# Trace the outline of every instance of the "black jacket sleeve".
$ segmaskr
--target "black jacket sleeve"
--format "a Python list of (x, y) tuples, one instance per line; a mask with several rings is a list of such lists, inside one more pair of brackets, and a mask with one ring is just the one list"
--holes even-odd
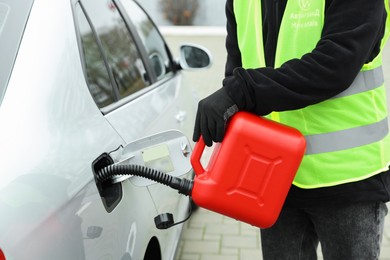
[(288, 61), (277, 69), (271, 68), (243, 69), (241, 63), (241, 57), (237, 42), (236, 29), (236, 24), (233, 11), (233, 0), (227, 0), (226, 6), (227, 28), (226, 46), (228, 55), (225, 70), (225, 78), (223, 82), (224, 87), (240, 109), (250, 111), (260, 115), (265, 115), (273, 111), (281, 111), (297, 109), (326, 100), (348, 88), (359, 72), (363, 64), (373, 59), (379, 51), (380, 42), (384, 31), (384, 22), (386, 18), (386, 13), (383, 0), (355, 0), (351, 1), (339, 0), (327, 0), (326, 5), (324, 26), (322, 36), (315, 49), (301, 58)]

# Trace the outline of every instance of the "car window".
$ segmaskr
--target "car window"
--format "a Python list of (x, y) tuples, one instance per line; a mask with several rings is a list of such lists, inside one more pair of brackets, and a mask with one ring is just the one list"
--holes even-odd
[(77, 17), (79, 27), (80, 37), (83, 48), (82, 47), (83, 52), (85, 67), (86, 76), (89, 89), (95, 101), (99, 108), (104, 107), (112, 103), (117, 100), (115, 96), (114, 90), (111, 84), (111, 79), (98, 44), (90, 26), (85, 16), (83, 11), (79, 5), (76, 8)]
[(138, 4), (133, 1), (122, 1), (124, 7), (136, 29), (145, 47), (150, 61), (158, 80), (159, 79), (163, 78), (167, 73), (171, 71), (171, 65), (170, 56), (165, 43), (156, 26), (145, 12)]
[(6, 0), (0, 0), (0, 71), (0, 105), (7, 88), (9, 78), (12, 72), (13, 66), (23, 34), (25, 27), (33, 1), (31, 0), (22, 1)]
[(108, 0), (82, 0), (81, 2), (83, 9), (78, 8), (77, 14), (83, 52), (88, 85), (91, 93), (99, 107), (105, 106), (112, 102), (128, 96), (150, 85), (145, 68), (135, 42), (131, 36), (124, 20), (113, 2)]

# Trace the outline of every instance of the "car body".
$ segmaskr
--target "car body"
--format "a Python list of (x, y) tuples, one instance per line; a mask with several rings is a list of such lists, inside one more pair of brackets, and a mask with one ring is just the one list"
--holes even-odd
[[(100, 184), (95, 181), (95, 174), (100, 169), (119, 160), (124, 147), (135, 140), (171, 129), (177, 129), (189, 136), (192, 132), (196, 103), (191, 86), (182, 72), (183, 68), (206, 67), (210, 64), (208, 52), (196, 46), (183, 46), (180, 61), (175, 61), (159, 31), (141, 7), (134, 0), (0, 0), (0, 244), (0, 258), (11, 259), (94, 259), (174, 259), (182, 228), (180, 224), (166, 230), (160, 230), (155, 227), (153, 217), (165, 212), (172, 212), (176, 221), (186, 218), (189, 200), (175, 191), (158, 184), (136, 185), (129, 181), (112, 184)], [(206, 61), (199, 65), (191, 65), (191, 59), (198, 59), (197, 52), (205, 54)], [(191, 172), (186, 172), (182, 174), (191, 178)]]

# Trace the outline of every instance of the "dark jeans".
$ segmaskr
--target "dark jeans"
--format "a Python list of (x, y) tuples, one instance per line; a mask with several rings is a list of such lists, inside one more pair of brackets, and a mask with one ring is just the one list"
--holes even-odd
[(300, 209), (294, 208), (284, 208), (277, 222), (270, 228), (261, 230), (261, 236), (263, 256), (263, 260), (310, 260), (317, 259), (316, 251), (319, 243), (321, 244), (322, 253), (325, 260), (371, 260), (379, 258), (381, 244), (384, 224), (384, 219), (387, 213), (387, 207), (385, 203), (379, 202), (372, 202), (355, 204), (344, 207), (337, 206), (331, 207), (317, 207)]

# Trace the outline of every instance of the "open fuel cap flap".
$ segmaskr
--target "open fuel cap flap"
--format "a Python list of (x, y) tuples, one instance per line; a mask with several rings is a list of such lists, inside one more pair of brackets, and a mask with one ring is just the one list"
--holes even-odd
[[(168, 130), (170, 131), (163, 132), (137, 140), (126, 145), (123, 150), (119, 160), (118, 165), (139, 165), (158, 170), (175, 177), (181, 176), (191, 171), (192, 167), (190, 160), (192, 150), (189, 142), (186, 136), (182, 132), (175, 130)], [(135, 185), (140, 186), (146, 186), (156, 183), (153, 181), (145, 178), (132, 175), (119, 175), (111, 178), (111, 182), (114, 183), (121, 182), (128, 179)]]

